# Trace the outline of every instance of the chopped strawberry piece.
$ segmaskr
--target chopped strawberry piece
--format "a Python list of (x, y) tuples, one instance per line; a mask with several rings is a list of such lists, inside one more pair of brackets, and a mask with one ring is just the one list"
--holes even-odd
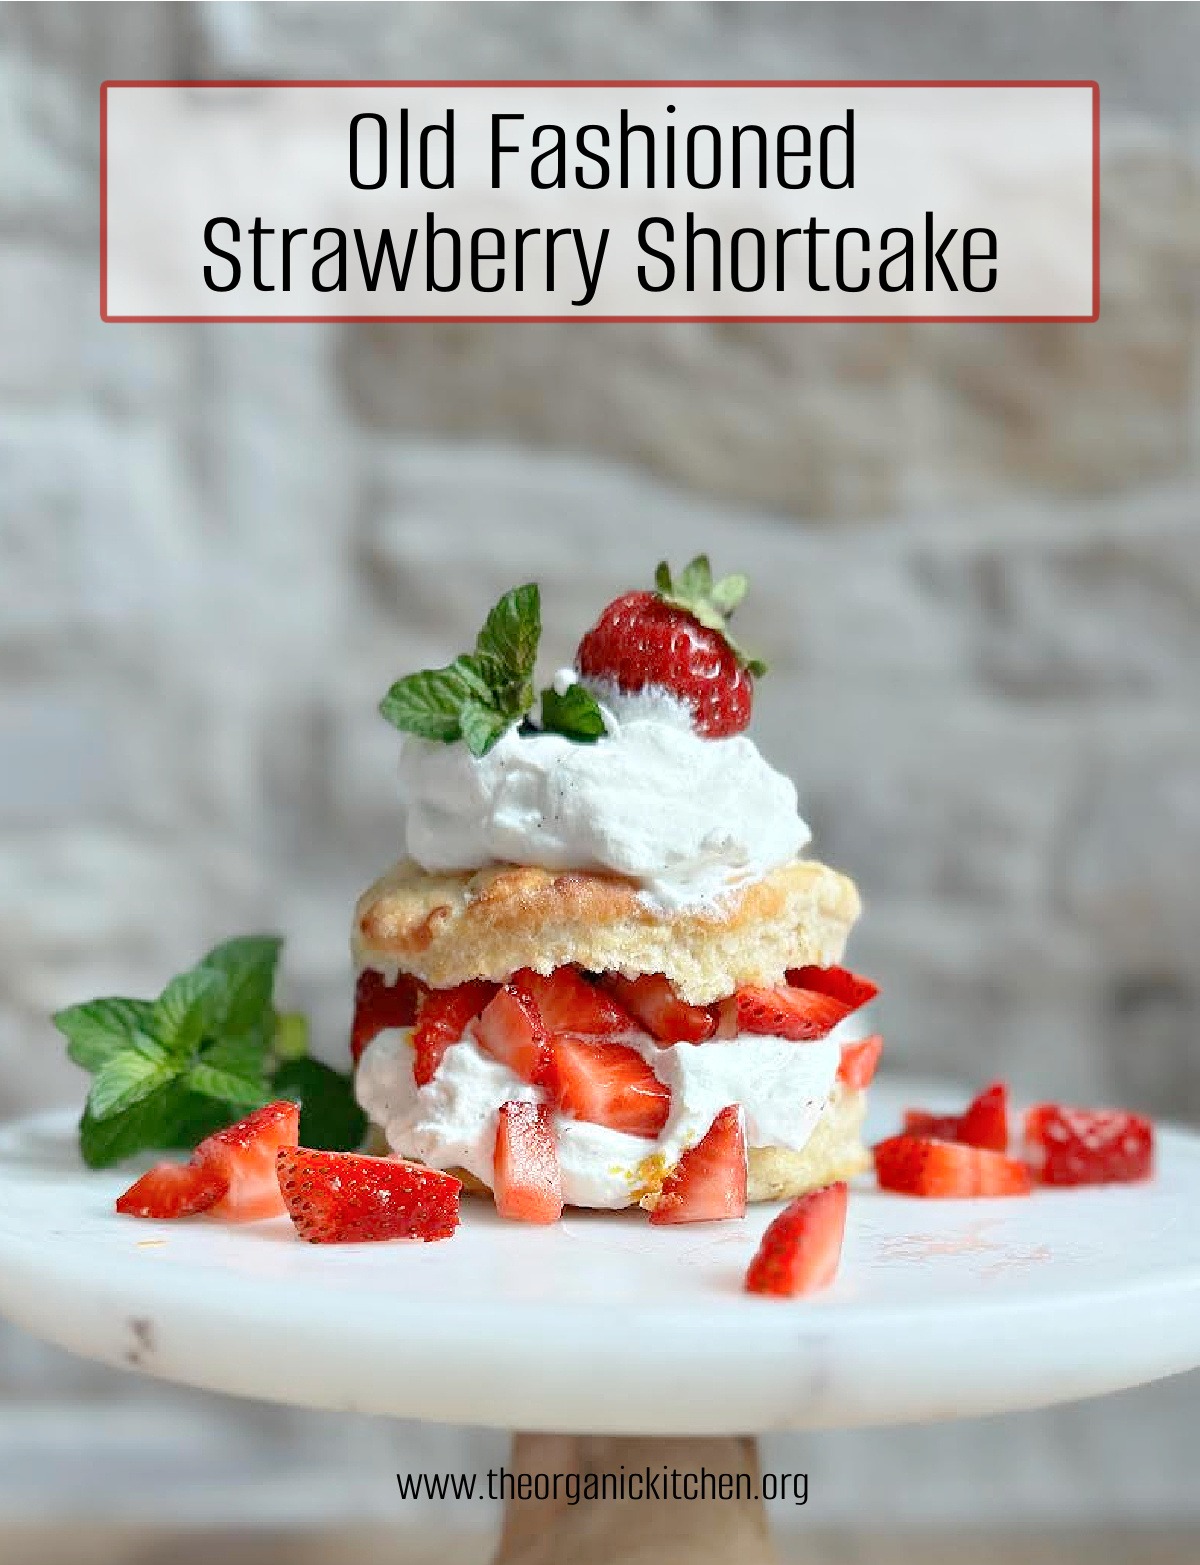
[(787, 1297), (817, 1291), (830, 1285), (836, 1276), (841, 1255), (847, 1212), (848, 1188), (845, 1182), (838, 1182), (794, 1199), (765, 1231), (745, 1276), (745, 1287), (748, 1292)]
[(656, 1204), (649, 1216), (651, 1224), (669, 1224), (728, 1219), (745, 1216), (747, 1189), (747, 1156), (741, 1106), (734, 1104), (720, 1110), (702, 1139), (684, 1152), (664, 1181)]
[(829, 996), (801, 989), (748, 986), (738, 989), (733, 996), (720, 1003), (721, 1032), (728, 1036), (744, 1033), (769, 1035), (800, 1041), (823, 1039), (849, 1011), (844, 1003)]
[(636, 1030), (632, 1017), (609, 994), (585, 978), (574, 967), (559, 967), (547, 977), (524, 968), (511, 979), (512, 987), (534, 1004), (548, 1033), (596, 1036), (626, 1033)]
[(1008, 1089), (1004, 1083), (997, 1081), (984, 1088), (971, 1102), (961, 1115), (937, 1114), (917, 1109), (905, 1110), (903, 1122), (904, 1134), (956, 1142), (986, 1150), (1001, 1152), (1007, 1151), (1009, 1138), (1008, 1119)]
[(925, 1137), (899, 1135), (880, 1143), (874, 1148), (875, 1170), (881, 1188), (909, 1195), (931, 1198), (964, 1198), (1028, 1195), (1032, 1184), (1028, 1168), (1020, 1162), (993, 1151)]
[(554, 1223), (561, 1217), (563, 1205), (561, 1178), (554, 1135), (546, 1105), (511, 1100), (500, 1107), (495, 1146), (493, 1187), (496, 1209), (502, 1217), (538, 1224)]
[(522, 1080), (539, 1083), (545, 1079), (549, 1056), (549, 1036), (534, 1003), (515, 988), (506, 986), (500, 989), (488, 1003), (476, 1022), (475, 1035), (480, 1046), (491, 1056), (505, 1064)]
[(468, 1024), (478, 1016), (496, 992), (498, 985), (481, 980), (473, 980), (445, 990), (428, 989), (421, 1002), (413, 1038), (414, 1058), (413, 1067), (414, 1079), (419, 1087), (432, 1081), (447, 1049), (461, 1039)]
[(1152, 1176), (1154, 1164), (1154, 1129), (1151, 1120), (1132, 1112), (1072, 1108), (1045, 1102), (1029, 1109), (1024, 1120), (1025, 1153), (1039, 1181), (1048, 1185), (1076, 1185), (1139, 1181)]
[(661, 1132), (670, 1112), (670, 1092), (638, 1052), (624, 1045), (610, 1042), (594, 1042), (564, 1036), (552, 1039), (546, 1085), (556, 1107), (575, 1118), (639, 1136), (655, 1137)]
[(400, 1159), (292, 1147), (279, 1150), (277, 1161), (277, 1188), (300, 1237), (314, 1243), (381, 1241), (400, 1238), (436, 1240), (451, 1236), (457, 1226), (460, 1180), (447, 1173)]
[(806, 966), (790, 970), (785, 974), (788, 985), (828, 996), (841, 1002), (847, 1007), (847, 1014), (860, 1008), (876, 998), (879, 992), (877, 985), (843, 967)]
[(116, 1210), (121, 1213), (143, 1218), (170, 1219), (194, 1214), (209, 1209), (226, 1193), (229, 1184), (222, 1172), (215, 1167), (196, 1164), (161, 1163), (149, 1170), (116, 1200)]
[(412, 1026), (424, 987), (413, 975), (401, 973), (390, 986), (381, 973), (372, 969), (365, 969), (358, 975), (355, 994), (355, 1007), (350, 1040), (350, 1051), (353, 1062), (357, 1063), (366, 1047), (384, 1029)]
[(608, 974), (604, 983), (636, 1019), (660, 1042), (667, 1043), (704, 1041), (712, 1036), (716, 1027), (716, 1015), (707, 1007), (690, 1005), (680, 999), (669, 981), (663, 975), (643, 975), (630, 980), (616, 974)]
[(868, 1087), (875, 1075), (883, 1048), (883, 1038), (879, 1033), (868, 1037), (848, 1042), (842, 1046), (837, 1076), (848, 1089), (860, 1091)]
[(960, 1118), (957, 1139), (967, 1145), (998, 1152), (1007, 1152), (1009, 1140), (1008, 1105), (1008, 1088), (1003, 1082), (997, 1081), (984, 1088), (971, 1102)]
[(275, 1172), (276, 1153), (282, 1148), (295, 1148), (298, 1140), (299, 1106), (293, 1102), (280, 1100), (257, 1110), (238, 1122), (207, 1137), (196, 1148), (192, 1161), (224, 1177), (228, 1190), (212, 1207), (213, 1214), (233, 1221), (248, 1221), (282, 1214), (284, 1208)]

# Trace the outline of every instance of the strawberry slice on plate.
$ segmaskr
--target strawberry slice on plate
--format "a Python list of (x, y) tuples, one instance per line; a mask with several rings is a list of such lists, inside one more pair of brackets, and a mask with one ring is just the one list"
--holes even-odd
[(502, 1217), (538, 1224), (549, 1224), (559, 1220), (563, 1207), (561, 1177), (555, 1140), (548, 1110), (545, 1105), (511, 1100), (500, 1107), (495, 1144), (493, 1189), (496, 1209)]
[(829, 996), (812, 991), (788, 987), (772, 988), (747, 985), (719, 1004), (720, 1034), (729, 1038), (740, 1033), (767, 1035), (799, 1041), (822, 1039), (849, 1013), (845, 1003)]
[(565, 1036), (552, 1039), (545, 1085), (556, 1108), (575, 1118), (638, 1136), (656, 1137), (665, 1125), (670, 1109), (670, 1092), (637, 1051), (619, 1043), (578, 1039)]
[(288, 1147), (277, 1153), (277, 1188), (300, 1237), (313, 1243), (361, 1242), (406, 1239), (437, 1240), (451, 1236), (457, 1227), (460, 1181), (451, 1174), (400, 1159)]
[(171, 1219), (195, 1214), (209, 1209), (227, 1192), (229, 1182), (217, 1167), (197, 1164), (162, 1163), (149, 1170), (116, 1200), (116, 1210), (121, 1213), (142, 1218)]
[(990, 1151), (1007, 1152), (1009, 1140), (1008, 1087), (998, 1080), (984, 1088), (960, 1115), (939, 1114), (917, 1109), (905, 1110), (903, 1122), (904, 1134), (952, 1141)]
[(608, 974), (605, 979), (606, 986), (632, 1015), (657, 1040), (663, 1043), (700, 1042), (712, 1037), (716, 1027), (716, 1015), (707, 1007), (690, 1005), (680, 999), (668, 979), (661, 975), (642, 975), (630, 980), (618, 974)]
[(1014, 1196), (1029, 1195), (1032, 1184), (1029, 1169), (1021, 1162), (997, 1152), (951, 1142), (910, 1135), (897, 1135), (878, 1144), (874, 1149), (875, 1170), (880, 1188), (907, 1195), (941, 1199)]
[(200, 1142), (193, 1155), (193, 1162), (223, 1178), (227, 1188), (211, 1208), (214, 1215), (233, 1221), (249, 1221), (283, 1214), (284, 1208), (276, 1176), (276, 1155), (280, 1149), (298, 1146), (299, 1105), (283, 1099), (260, 1108), (233, 1125), (219, 1131)]
[(364, 969), (358, 976), (355, 993), (355, 1006), (350, 1039), (350, 1051), (353, 1062), (357, 1063), (366, 1047), (380, 1032), (386, 1029), (411, 1026), (415, 1020), (424, 986), (412, 975), (400, 973), (393, 984), (388, 984), (383, 974), (373, 969)]
[(476, 1022), (475, 1035), (480, 1046), (485, 1052), (506, 1065), (523, 1081), (541, 1083), (545, 1078), (549, 1056), (549, 1036), (538, 1010), (532, 1001), (514, 987), (504, 986), (490, 999)]
[(575, 967), (559, 967), (548, 977), (523, 968), (511, 980), (512, 987), (535, 1006), (548, 1033), (599, 1036), (626, 1033), (636, 1030), (634, 1021), (625, 1009), (607, 992), (588, 980)]
[(1088, 1110), (1044, 1102), (1029, 1109), (1024, 1120), (1025, 1155), (1042, 1184), (1068, 1186), (1140, 1181), (1152, 1176), (1154, 1165), (1154, 1130), (1152, 1122), (1140, 1114), (1117, 1110)]
[(747, 1156), (741, 1106), (734, 1104), (720, 1110), (701, 1140), (683, 1152), (678, 1162), (667, 1175), (649, 1219), (652, 1224), (670, 1224), (729, 1219), (745, 1216), (747, 1192)]
[(850, 1041), (842, 1046), (837, 1076), (849, 1090), (860, 1091), (866, 1089), (874, 1078), (883, 1049), (883, 1035), (876, 1034), (863, 1038)]
[(413, 1067), (414, 1079), (419, 1087), (427, 1085), (433, 1078), (447, 1049), (462, 1038), (468, 1024), (480, 1014), (496, 992), (498, 985), (482, 980), (472, 980), (452, 988), (428, 990), (423, 996), (417, 1016), (413, 1040), (414, 1056)]
[(848, 1188), (845, 1182), (838, 1182), (794, 1199), (765, 1231), (745, 1276), (746, 1292), (785, 1297), (815, 1292), (828, 1286), (834, 1281), (840, 1262), (848, 1204)]
[(787, 985), (829, 996), (847, 1006), (847, 1014), (862, 1007), (877, 997), (879, 990), (877, 985), (843, 967), (806, 966), (786, 971)]

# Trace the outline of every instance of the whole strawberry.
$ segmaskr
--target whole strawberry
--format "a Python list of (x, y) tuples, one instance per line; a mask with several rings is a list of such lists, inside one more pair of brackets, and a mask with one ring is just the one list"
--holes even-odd
[(714, 582), (708, 557), (700, 555), (674, 581), (665, 562), (657, 566), (655, 592), (631, 592), (613, 601), (583, 638), (576, 654), (576, 667), (585, 678), (612, 684), (627, 695), (650, 689), (662, 689), (690, 709), (697, 732), (709, 738), (725, 737), (745, 730), (750, 720), (753, 696), (752, 680), (767, 671), (764, 663), (745, 654), (728, 634), (727, 621), (744, 596), (749, 582), (738, 574)]

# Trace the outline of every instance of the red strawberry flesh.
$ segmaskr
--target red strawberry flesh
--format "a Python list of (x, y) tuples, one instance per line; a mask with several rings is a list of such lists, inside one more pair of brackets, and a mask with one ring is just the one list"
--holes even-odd
[(794, 1199), (767, 1228), (746, 1273), (745, 1286), (747, 1292), (784, 1297), (810, 1293), (827, 1287), (834, 1281), (840, 1262), (848, 1203), (848, 1187), (842, 1181)]
[(854, 1091), (864, 1090), (874, 1078), (883, 1049), (883, 1039), (879, 1033), (868, 1037), (850, 1041), (842, 1046), (837, 1076), (848, 1089)]
[(877, 985), (843, 967), (806, 966), (786, 972), (787, 985), (826, 995), (843, 1003), (849, 1014), (874, 1000), (879, 992)]
[(659, 1225), (730, 1219), (745, 1216), (747, 1193), (747, 1156), (741, 1108), (737, 1105), (731, 1105), (720, 1110), (702, 1139), (684, 1152), (664, 1181), (657, 1202), (650, 1214), (650, 1223)]
[(537, 1224), (551, 1224), (560, 1218), (563, 1206), (561, 1178), (554, 1135), (546, 1105), (511, 1100), (502, 1105), (499, 1112), (494, 1154), (493, 1192), (497, 1211), (502, 1217)]
[(468, 1024), (480, 1014), (496, 992), (498, 985), (481, 980), (473, 980), (450, 989), (433, 989), (426, 992), (420, 1004), (413, 1036), (414, 1061), (413, 1066), (414, 1079), (418, 1086), (427, 1085), (433, 1078), (447, 1049), (462, 1038)]
[(1092, 1110), (1047, 1103), (1032, 1106), (1024, 1118), (1025, 1153), (1041, 1184), (1067, 1186), (1141, 1181), (1152, 1176), (1154, 1165), (1154, 1130), (1152, 1122), (1140, 1114), (1117, 1110)]
[(629, 979), (616, 974), (608, 974), (605, 980), (606, 985), (621, 1003), (652, 1036), (662, 1043), (690, 1042), (695, 1043), (711, 1038), (716, 1028), (716, 1015), (710, 1008), (687, 1004), (679, 998), (670, 982), (663, 975), (644, 975)]
[(229, 1183), (217, 1167), (194, 1164), (161, 1163), (149, 1170), (116, 1200), (116, 1210), (121, 1213), (143, 1218), (170, 1219), (194, 1214), (210, 1209), (226, 1192)]
[(956, 1199), (1028, 1195), (1032, 1183), (1028, 1168), (1020, 1162), (993, 1151), (925, 1137), (902, 1135), (880, 1142), (874, 1149), (875, 1170), (880, 1187), (898, 1193), (934, 1199)]
[(366, 1047), (380, 1032), (387, 1029), (411, 1026), (415, 1019), (424, 986), (413, 975), (399, 974), (391, 985), (379, 971), (367, 968), (360, 973), (356, 982), (355, 1007), (350, 1040), (350, 1051), (353, 1062), (357, 1063)]
[(612, 995), (588, 980), (573, 967), (564, 966), (545, 976), (524, 968), (511, 979), (512, 987), (534, 1005), (548, 1033), (599, 1036), (627, 1033), (636, 1030), (636, 1025), (629, 1013)]
[(791, 987), (773, 988), (746, 986), (739, 989), (719, 1006), (723, 1032), (769, 1035), (797, 1041), (808, 1041), (824, 1038), (848, 1013), (844, 1003), (826, 995)]
[(475, 1024), (475, 1037), (484, 1051), (507, 1066), (524, 1081), (538, 1084), (545, 1080), (549, 1057), (549, 1036), (534, 1003), (515, 988), (506, 986), (497, 992), (482, 1011)]
[(275, 1173), (276, 1153), (282, 1148), (295, 1148), (298, 1140), (299, 1108), (295, 1102), (280, 1100), (255, 1111), (233, 1125), (211, 1135), (198, 1145), (192, 1160), (223, 1177), (228, 1188), (212, 1207), (213, 1214), (229, 1220), (250, 1221), (282, 1214), (284, 1207)]
[(400, 1159), (286, 1147), (277, 1156), (277, 1188), (300, 1237), (313, 1243), (364, 1242), (404, 1239), (437, 1240), (451, 1236), (457, 1226), (460, 1180), (447, 1173)]
[(572, 1117), (638, 1136), (657, 1137), (664, 1127), (670, 1111), (670, 1092), (636, 1050), (620, 1044), (563, 1037), (552, 1039), (546, 1085), (555, 1107)]

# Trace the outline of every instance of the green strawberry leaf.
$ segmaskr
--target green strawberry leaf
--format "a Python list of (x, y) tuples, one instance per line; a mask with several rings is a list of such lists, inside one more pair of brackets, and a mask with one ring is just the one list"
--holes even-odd
[(541, 724), (543, 729), (580, 742), (594, 742), (605, 734), (604, 719), (598, 703), (582, 685), (573, 683), (561, 694), (552, 687), (545, 689), (541, 696)]
[(306, 1147), (329, 1150), (354, 1150), (362, 1144), (367, 1128), (367, 1118), (355, 1100), (352, 1078), (312, 1058), (287, 1061), (280, 1065), (273, 1078), (272, 1089), (276, 1095), (300, 1102), (300, 1143)]
[(674, 579), (667, 562), (660, 562), (655, 573), (656, 591), (662, 600), (689, 613), (704, 626), (721, 633), (741, 665), (752, 677), (760, 677), (768, 671), (764, 661), (746, 652), (728, 631), (728, 620), (743, 600), (749, 588), (748, 578), (741, 574), (732, 574), (714, 582), (708, 556), (699, 554)]
[(137, 1034), (149, 1031), (153, 1027), (154, 1002), (117, 997), (107, 997), (64, 1008), (52, 1017), (53, 1024), (67, 1038), (69, 1059), (93, 1074), (110, 1058), (131, 1043)]

